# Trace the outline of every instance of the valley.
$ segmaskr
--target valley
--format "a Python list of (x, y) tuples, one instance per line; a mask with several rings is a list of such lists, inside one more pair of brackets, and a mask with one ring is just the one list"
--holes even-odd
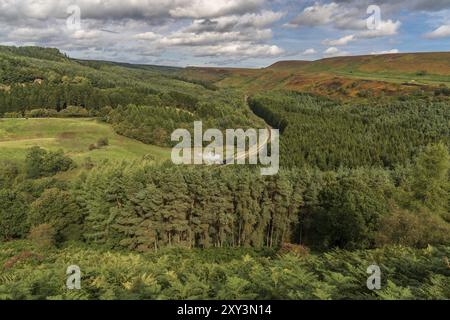
[[(282, 61), (261, 69), (188, 67), (184, 68), (73, 59), (55, 48), (0, 46), (0, 300), (69, 299), (137, 299), (252, 300), (355, 299), (359, 300), (446, 299), (450, 296), (448, 259), (450, 252), (449, 174), (450, 170), (450, 56), (449, 52), (338, 57), (312, 61)], [(193, 138), (195, 121), (222, 134), (228, 129), (280, 129), (280, 168), (274, 175), (261, 176), (261, 165), (174, 165), (170, 155), (177, 142), (170, 137), (178, 128)], [(67, 290), (65, 268), (75, 263), (83, 273), (80, 290)], [(367, 268), (375, 263), (383, 273), (380, 291), (367, 288)], [(270, 135), (259, 145), (234, 153), (240, 161), (273, 144)]]

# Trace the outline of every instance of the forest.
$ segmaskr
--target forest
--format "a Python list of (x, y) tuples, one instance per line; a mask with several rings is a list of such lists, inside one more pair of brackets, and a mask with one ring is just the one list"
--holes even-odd
[(275, 93), (253, 96), (249, 104), (253, 111), (283, 133), (280, 146), (281, 162), (283, 166), (294, 167), (306, 164), (325, 170), (337, 169), (342, 166), (352, 168), (367, 166), (394, 168), (398, 165), (407, 165), (425, 147), (429, 144), (440, 142), (450, 146), (450, 109), (446, 100), (427, 97), (428, 99), (412, 98), (390, 101), (369, 100), (363, 102), (339, 103), (326, 99), (298, 93)]
[[(20, 144), (24, 157), (0, 161), (0, 299), (450, 299), (450, 277), (450, 105), (445, 95), (405, 96), (379, 100), (369, 98), (345, 101), (303, 93), (277, 90), (251, 94), (201, 81), (187, 81), (176, 68), (74, 60), (54, 49), (0, 47), (0, 141), (0, 151), (13, 143)], [(142, 144), (171, 148), (170, 134), (177, 128), (191, 129), (194, 121), (202, 120), (207, 128), (264, 128), (268, 125), (281, 131), (281, 170), (276, 176), (261, 176), (258, 166), (177, 166), (149, 155), (138, 158), (114, 157), (99, 160), (91, 158), (98, 150), (112, 153), (118, 142), (105, 136), (83, 147), (90, 156), (79, 160), (80, 151), (71, 129), (51, 136), (53, 128), (48, 128), (45, 146), (36, 143), (44, 132), (33, 132), (34, 121), (67, 119), (78, 120), (88, 118)], [(71, 292), (64, 287), (67, 266), (75, 263), (83, 270), (83, 290)], [(379, 264), (385, 275), (382, 290), (372, 292), (366, 288), (367, 266)], [(6, 125), (16, 119), (24, 122), (25, 132), (19, 135)], [(62, 141), (66, 151), (52, 148), (54, 141)]]

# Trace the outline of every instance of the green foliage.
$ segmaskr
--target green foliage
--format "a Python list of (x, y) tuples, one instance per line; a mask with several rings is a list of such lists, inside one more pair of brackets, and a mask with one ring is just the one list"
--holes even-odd
[(335, 170), (341, 166), (353, 168), (364, 166), (372, 166), (393, 168), (397, 165), (406, 165), (428, 145), (441, 142), (448, 148), (450, 144), (450, 110), (447, 103), (436, 101), (424, 101), (411, 99), (404, 102), (373, 102), (361, 105), (350, 104), (342, 105), (324, 99), (298, 94), (269, 93), (251, 98), (250, 105), (255, 113), (262, 117), (272, 126), (282, 131), (280, 151), (282, 166), (290, 167), (306, 165), (316, 166), (324, 170)]
[(28, 209), (25, 198), (22, 193), (13, 190), (5, 189), (0, 189), (0, 241), (15, 239), (23, 237), (28, 232), (27, 215), (27, 211)]
[[(258, 252), (251, 250), (236, 253), (236, 249), (213, 249), (211, 259), (204, 250), (169, 250), (143, 255), (72, 246), (62, 249), (47, 249), (42, 256), (38, 248), (36, 254), (23, 252), (32, 248), (29, 243), (15, 242), (0, 245), (0, 298), (7, 299), (173, 299), (248, 299), (256, 300), (281, 299), (337, 299), (448, 299), (450, 272), (443, 259), (450, 254), (450, 247), (431, 247), (421, 250), (392, 247), (370, 251), (348, 251), (336, 250), (329, 253), (299, 257), (287, 254), (276, 256), (271, 253)], [(72, 261), (77, 261), (82, 271), (81, 291), (70, 291), (65, 288), (66, 277), (65, 270)], [(375, 263), (381, 266), (382, 272), (382, 290), (372, 292), (366, 288), (367, 267)]]
[(28, 178), (36, 178), (53, 175), (59, 172), (66, 171), (73, 167), (74, 165), (73, 161), (69, 157), (65, 156), (62, 150), (55, 152), (47, 151), (38, 147), (32, 147), (28, 152), (26, 156), (26, 170)]
[(32, 227), (37, 227), (43, 224), (49, 224), (55, 231), (57, 239), (59, 242), (67, 240), (79, 240), (81, 237), (81, 229), (82, 215), (75, 200), (70, 193), (55, 188), (45, 190), (41, 196), (31, 204), (28, 220)]
[(413, 171), (413, 178), (411, 187), (414, 199), (424, 206), (428, 208), (433, 212), (437, 214), (448, 214), (449, 210), (449, 197), (450, 185), (449, 181), (450, 157), (448, 149), (443, 143), (427, 146), (423, 152), (417, 158)]
[(394, 244), (398, 245), (423, 248), (429, 245), (444, 243), (450, 243), (450, 225), (444, 221), (438, 215), (430, 213), (426, 211), (418, 212), (412, 212), (405, 210), (395, 210), (392, 214), (382, 217), (380, 224), (380, 229), (376, 237), (377, 244), (380, 246)]
[(89, 117), (90, 114), (89, 113), (86, 109), (82, 107), (72, 106), (68, 106), (68, 107), (64, 109), (59, 112), (59, 115), (63, 117)]
[[(449, 297), (449, 178), (450, 112), (444, 97), (426, 97), (420, 92), (396, 102), (341, 103), (304, 94), (281, 92), (267, 92), (249, 99), (251, 110), (240, 92), (215, 87), (203, 82), (187, 80), (177, 75), (178, 69), (103, 62), (73, 60), (53, 49), (0, 47), (0, 113), (9, 118), (96, 117), (112, 125), (115, 131), (93, 119), (1, 119), (1, 140), (8, 161), (0, 165), (0, 299), (410, 299), (444, 299)], [(267, 126), (255, 114), (282, 132), (281, 145), (282, 168), (277, 176), (262, 177), (257, 166), (235, 167), (176, 167), (169, 163), (156, 165), (153, 147), (119, 136), (115, 133), (149, 144), (171, 147), (170, 133), (179, 128), (192, 129), (194, 121), (201, 120), (207, 128), (263, 128)], [(78, 260), (84, 275), (81, 291), (71, 292), (64, 289), (65, 268)], [(382, 267), (383, 289), (374, 293), (366, 288), (366, 268), (375, 263)], [(78, 159), (83, 165), (75, 170), (73, 161), (57, 148), (76, 157), (87, 151), (89, 144), (89, 158)], [(38, 146), (27, 150), (24, 169), (16, 160), (32, 138)], [(435, 96), (445, 95), (448, 88), (441, 87)], [(368, 97), (375, 93), (369, 89), (358, 94)], [(93, 161), (102, 152), (108, 161)], [(336, 81), (336, 91), (347, 91)], [(16, 241), (28, 235), (30, 242)]]
[(41, 249), (48, 249), (52, 247), (56, 242), (56, 232), (54, 228), (51, 224), (42, 224), (31, 228), (28, 238), (34, 245)]
[(26, 111), (25, 114), (25, 118), (45, 118), (56, 117), (58, 114), (56, 110), (52, 109), (31, 109), (33, 110)]
[(320, 206), (317, 212), (313, 213), (314, 217), (313, 225), (315, 242), (325, 248), (332, 247), (363, 248), (372, 247), (374, 241), (373, 236), (380, 224), (380, 220), (388, 211), (387, 203), (388, 193), (393, 189), (388, 177), (383, 177), (383, 172), (366, 172), (361, 170), (349, 173), (344, 173), (340, 176), (330, 176), (326, 177), (326, 183), (319, 195), (319, 200)]

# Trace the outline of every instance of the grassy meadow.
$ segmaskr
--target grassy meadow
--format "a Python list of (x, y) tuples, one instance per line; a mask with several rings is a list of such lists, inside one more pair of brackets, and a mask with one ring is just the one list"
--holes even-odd
[[(170, 150), (163, 148), (142, 143), (116, 134), (111, 126), (92, 118), (74, 119), (46, 118), (48, 119), (0, 119), (0, 160), (8, 160), (21, 163), (25, 158), (27, 149), (36, 146), (52, 151), (62, 150), (76, 162), (81, 164), (88, 156), (95, 162), (106, 160), (138, 159), (148, 155), (159, 162), (170, 158)], [(108, 138), (110, 145), (94, 150), (89, 150), (89, 146), (103, 138)]]

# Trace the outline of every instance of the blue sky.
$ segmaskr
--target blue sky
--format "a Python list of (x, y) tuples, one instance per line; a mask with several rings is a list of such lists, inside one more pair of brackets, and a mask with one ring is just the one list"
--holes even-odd
[(440, 51), (450, 51), (450, 0), (337, 0), (331, 1), (269, 0), (43, 0), (0, 0), (0, 43), (6, 45), (38, 45), (58, 48), (77, 58), (98, 59), (140, 63), (185, 66), (189, 65), (210, 66), (263, 67), (280, 60), (314, 60), (333, 56), (409, 52)]

